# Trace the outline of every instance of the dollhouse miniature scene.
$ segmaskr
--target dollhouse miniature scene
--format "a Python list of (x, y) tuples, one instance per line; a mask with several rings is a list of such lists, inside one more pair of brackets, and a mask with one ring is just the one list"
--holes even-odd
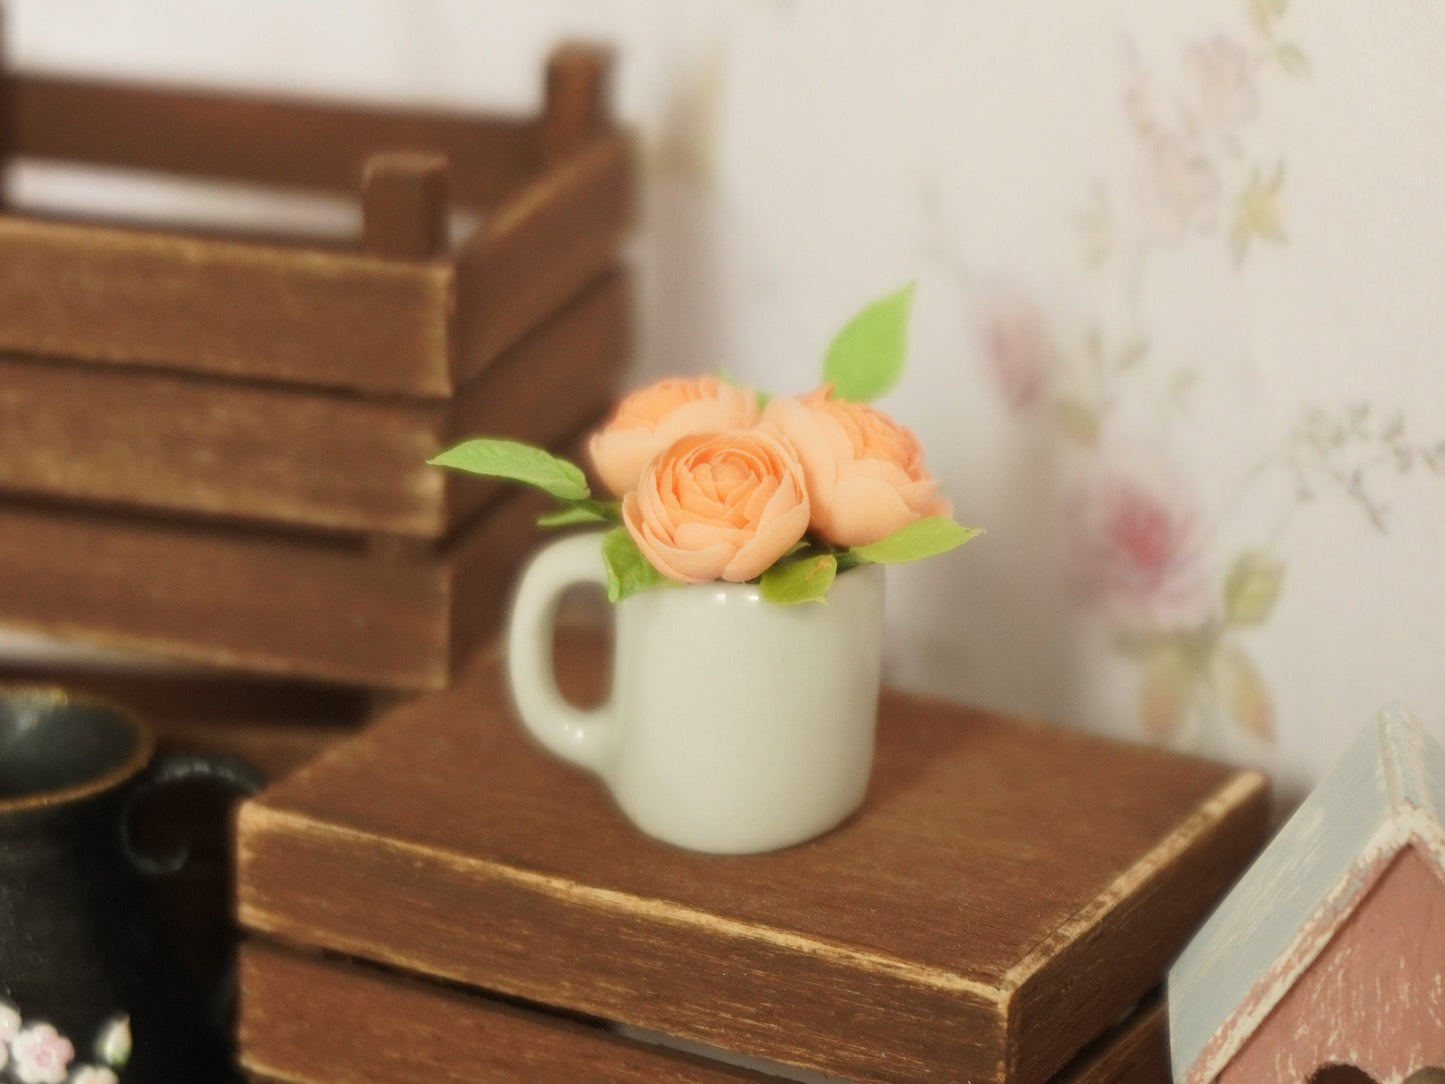
[(0, 102), (0, 1081), (4, 1084), (757, 1082), (1020, 1084), (1442, 1084), (1445, 1080), (1445, 476), (1443, 7), (1404, 0), (1219, 0), (966, 4), (920, 0), (353, 0), (3, 0)]

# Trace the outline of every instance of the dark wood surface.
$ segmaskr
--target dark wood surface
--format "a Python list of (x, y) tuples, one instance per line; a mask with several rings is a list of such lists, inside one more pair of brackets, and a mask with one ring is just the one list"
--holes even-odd
[(507, 494), (440, 549), (399, 547), (390, 553), (349, 540), (47, 507), (0, 504), (0, 626), (105, 648), (231, 670), (290, 676), (378, 689), (413, 690), (446, 686), (455, 661), (480, 644), (500, 619), (516, 568), (537, 539), (533, 520), (539, 504), (523, 493)]
[[(1167, 962), (1263, 839), (1267, 815), (1266, 784), (1259, 775), (940, 702), (890, 693), (882, 701), (876, 770), (864, 809), (842, 828), (798, 848), (744, 858), (688, 853), (642, 837), (624, 821), (595, 781), (547, 757), (523, 739), (507, 708), (494, 657), (488, 656), (452, 690), (412, 700), (243, 807), (239, 830), (239, 912), (244, 926), (286, 940), (862, 1081), (965, 1080), (1037, 1084), (1051, 1076), (1160, 980)], [(563, 662), (586, 685), (602, 681), (595, 647), (568, 641)]]
[(501, 493), (499, 485), (426, 466), (426, 459), (459, 437), (484, 433), (555, 446), (609, 407), (629, 352), (629, 301), (625, 277), (614, 271), (544, 321), (449, 400), (372, 399), (337, 392), (26, 358), (0, 357), (0, 489), (8, 493), (331, 530), (441, 538)]
[[(396, 974), (254, 940), (242, 946), (239, 1036), (245, 1069), (256, 1079), (293, 1081), (299, 1084), (409, 1084), (422, 1079), (450, 1084), (575, 1084), (580, 1081), (650, 1084), (777, 1081), (777, 1077), (674, 1050), (625, 1038), (607, 1027)], [(1087, 1048), (1052, 1084), (1169, 1084), (1163, 1007), (1155, 997)]]

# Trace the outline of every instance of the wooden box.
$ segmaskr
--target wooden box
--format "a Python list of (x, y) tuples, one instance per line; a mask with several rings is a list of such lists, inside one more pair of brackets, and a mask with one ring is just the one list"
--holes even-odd
[[(1111, 1032), (1160, 980), (1172, 956), (1262, 841), (1267, 821), (1266, 785), (1261, 775), (893, 692), (883, 698), (875, 775), (862, 811), (826, 837), (776, 853), (728, 858), (684, 852), (642, 836), (625, 822), (597, 783), (534, 748), (509, 713), (495, 655), (483, 656), (453, 690), (412, 699), (241, 808), (238, 843), (239, 919), (253, 937), (243, 956), (240, 1045), (244, 1067), (258, 1077), (312, 1084), (428, 1078), (465, 1081), (765, 1079), (640, 1043), (633, 1028), (795, 1069), (872, 1082), (1168, 1081), (1159, 1012), (1147, 1007)], [(583, 688), (599, 688), (604, 664), (596, 643), (567, 641), (560, 669)]]
[[(543, 110), (536, 118), (509, 119), (148, 88), (13, 72), (0, 79), (0, 151), (7, 161), (62, 162), (354, 195), (362, 214), (353, 243), (0, 214), (0, 626), (212, 666), (403, 691), (445, 686), (453, 664), (493, 630), (503, 589), (532, 540), (519, 505), (500, 505), (501, 487), (425, 466), (430, 454), (478, 431), (559, 447), (573, 441), (608, 408), (629, 351), (630, 305), (617, 251), (630, 223), (632, 192), (629, 146), (606, 117), (607, 56), (573, 45), (552, 55)], [(453, 240), (457, 220), (475, 227)]]

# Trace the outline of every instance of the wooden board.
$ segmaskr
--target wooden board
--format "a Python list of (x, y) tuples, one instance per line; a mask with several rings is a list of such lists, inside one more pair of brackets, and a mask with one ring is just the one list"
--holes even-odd
[[(420, 1078), (452, 1084), (574, 1084), (578, 1081), (654, 1082), (777, 1082), (777, 1076), (622, 1037), (604, 1026), (516, 1005), (480, 993), (463, 991), (253, 940), (242, 947), (239, 1039), (243, 1066), (257, 1078), (312, 1084), (334, 1084), (364, 1080), (371, 1084), (408, 1084)], [(1098, 1040), (1059, 1076), (1054, 1084), (1169, 1084), (1163, 1014), (1156, 998)], [(356, 1042), (358, 1031), (367, 1034), (367, 1042)]]
[(612, 272), (542, 323), (449, 400), (368, 399), (346, 394), (178, 374), (0, 357), (0, 490), (21, 494), (342, 531), (442, 538), (500, 492), (497, 485), (428, 467), (425, 460), (458, 437), (484, 432), (552, 446), (607, 409), (629, 353), (629, 301), (625, 276)]
[(339, 192), (355, 191), (367, 156), (382, 150), (432, 151), (447, 155), (455, 171), (454, 196), (467, 205), (486, 209), (512, 193), (543, 167), (536, 119), (484, 117), (474, 114), (395, 109), (384, 105), (300, 100), (255, 93), (228, 93), (95, 80), (23, 71), (7, 80), (13, 113), (11, 152), (18, 156)]
[(517, 565), (534, 543), (536, 503), (517, 493), (506, 498), (437, 552), (401, 546), (391, 555), (345, 540), (14, 504), (0, 505), (0, 626), (92, 645), (233, 670), (294, 676), (379, 689), (413, 690), (445, 686), (455, 661), (484, 639), (499, 621)]
[[(489, 655), (451, 691), (414, 699), (243, 807), (239, 830), (238, 910), (245, 927), (287, 940), (859, 1081), (1045, 1081), (1160, 980), (1165, 965), (1262, 839), (1267, 819), (1266, 783), (1259, 775), (898, 693), (883, 698), (875, 775), (863, 810), (838, 831), (799, 847), (771, 854), (726, 858), (683, 852), (637, 834), (591, 779), (546, 757), (523, 738), (507, 707), (495, 657)], [(592, 644), (568, 642), (562, 664), (596, 685), (604, 668)]]

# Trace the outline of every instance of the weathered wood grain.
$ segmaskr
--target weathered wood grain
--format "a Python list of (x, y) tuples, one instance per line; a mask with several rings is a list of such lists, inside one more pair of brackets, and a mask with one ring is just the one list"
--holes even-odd
[[(1241, 860), (1266, 827), (1265, 784), (1260, 776), (897, 693), (883, 699), (875, 776), (862, 812), (836, 832), (784, 852), (729, 859), (683, 852), (642, 836), (626, 823), (592, 780), (549, 759), (523, 739), (506, 706), (495, 659), (487, 658), (451, 691), (414, 700), (245, 806), (240, 821), (238, 892), (243, 925), (284, 939), (862, 1081), (1043, 1081), (1059, 1069), (1164, 970), (1172, 930), (1197, 920), (1212, 904), (1222, 873), (1199, 866)], [(586, 644), (566, 646), (563, 665), (601, 676), (602, 664)], [(1047, 971), (1060, 994), (1044, 997), (1028, 980)]]
[(1389, 706), (1357, 736), (1192, 939), (1169, 973), (1171, 1047), (1175, 1078), (1186, 1084), (1271, 1084), (1311, 1079), (1320, 1066), (1337, 1064), (1365, 1071), (1378, 1081), (1398, 1081), (1427, 1066), (1445, 1065), (1445, 748), (1399, 703)]
[(153, 371), (136, 371), (0, 356), (0, 490), (17, 494), (330, 530), (441, 538), (501, 492), (497, 484), (426, 466), (426, 459), (457, 438), (482, 432), (550, 445), (568, 437), (609, 405), (630, 350), (627, 283), (616, 273), (606, 276), (542, 324), (448, 400), (370, 399), (351, 395)]
[(449, 266), (384, 259), (357, 254), (195, 238), (162, 232), (81, 225), (0, 214), (0, 350), (114, 364), (140, 365), (385, 393), (447, 394), (452, 276)]
[(458, 254), (456, 264), (456, 339), (454, 384), (462, 384), (490, 360), (613, 263), (621, 243), (632, 224), (635, 186), (629, 144), (621, 134), (602, 134), (561, 159), (524, 190), (502, 204)]
[(372, 1084), (410, 1084), (421, 1079), (448, 1084), (574, 1084), (583, 1080), (641, 1084), (720, 1084), (774, 1079), (672, 1050), (626, 1040), (599, 1027), (349, 965), (252, 943), (244, 945), (241, 958), (241, 1012), (239, 1031), (243, 1065), (248, 1071), (282, 1080), (320, 1084), (364, 1080)]
[[(257, 1078), (323, 1084), (364, 1080), (372, 1084), (407, 1084), (420, 1078), (457, 1084), (572, 1084), (577, 1081), (652, 1082), (777, 1081), (777, 1077), (626, 1039), (602, 1027), (506, 1003), (482, 992), (465, 991), (252, 939), (241, 948), (239, 1041), (243, 1066)], [(1094, 1042), (1053, 1084), (1169, 1084), (1163, 1013), (1156, 999)], [(359, 1031), (369, 1036), (365, 1043), (355, 1041)]]
[(485, 209), (497, 203), (538, 172), (542, 165), (537, 121), (435, 111), (397, 109), (378, 104), (307, 101), (274, 96), (151, 86), (17, 71), (7, 77), (13, 104), (14, 153), (19, 156), (354, 193), (365, 161), (371, 154), (392, 149), (446, 154), (455, 170), (453, 193), (460, 203)]
[(1124, 1021), (1111, 1028), (1091, 1043), (1069, 1068), (1059, 1074), (1056, 1084), (1171, 1084), (1168, 1047), (1167, 1013), (1159, 996), (1150, 996)]
[[(470, 646), (456, 641), (457, 629), (475, 637), (498, 622), (513, 573), (535, 538), (529, 506), (510, 498), (432, 557), (383, 560), (363, 547), (330, 539), (39, 507), (0, 506), (0, 626), (137, 653), (257, 673), (281, 674), (382, 689), (439, 689), (449, 681), (452, 661)], [(461, 597), (478, 612), (457, 613)]]

